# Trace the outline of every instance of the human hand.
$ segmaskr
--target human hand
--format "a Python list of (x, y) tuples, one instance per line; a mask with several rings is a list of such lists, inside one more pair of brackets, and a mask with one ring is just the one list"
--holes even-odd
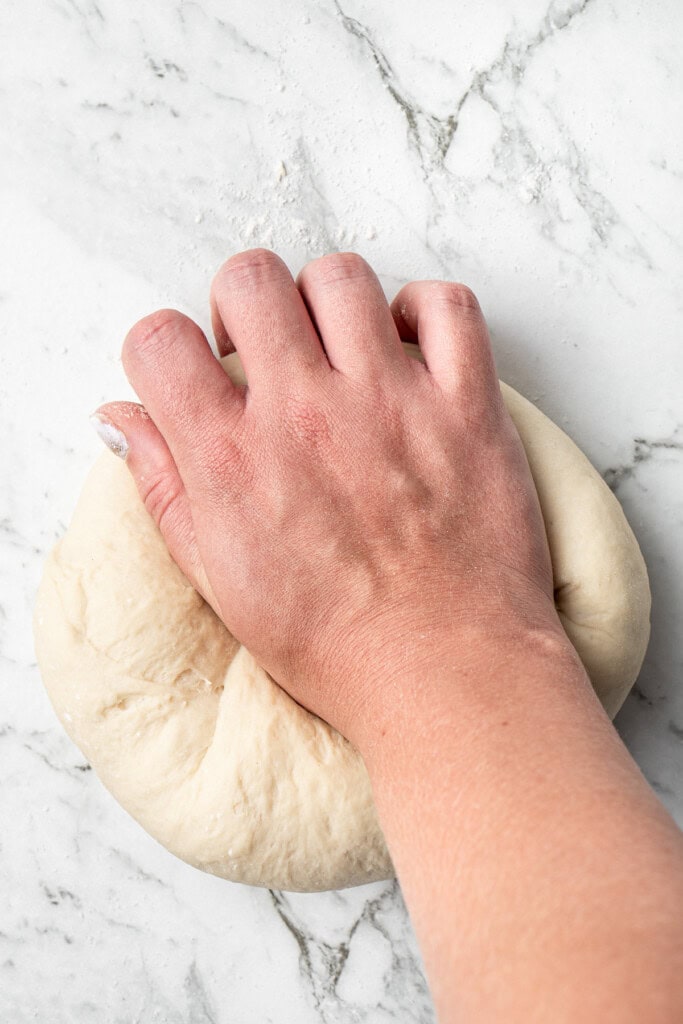
[[(212, 317), (220, 354), (238, 351), (249, 386), (234, 386), (215, 358), (199, 326), (178, 312), (165, 309), (143, 319), (129, 332), (123, 347), (124, 368), (143, 405), (109, 403), (96, 415), (125, 434), (128, 464), (147, 508), (156, 521), (174, 559), (239, 640), (293, 697), (356, 741), (359, 722), (385, 694), (387, 680), (434, 658), (467, 661), (469, 650), (494, 637), (536, 631), (561, 634), (553, 602), (551, 569), (541, 514), (523, 449), (500, 395), (486, 325), (475, 296), (461, 285), (426, 281), (405, 286), (389, 308), (374, 272), (354, 254), (331, 255), (307, 265), (295, 283), (283, 262), (271, 252), (256, 250), (233, 257), (219, 271), (211, 287)], [(418, 341), (427, 365), (407, 357), (400, 340)]]
[[(177, 563), (237, 637), (292, 696), (348, 736), (365, 758), (381, 823), (418, 936), (440, 1021), (545, 1020), (679, 1020), (681, 1001), (683, 863), (680, 836), (624, 750), (593, 692), (555, 612), (550, 562), (540, 510), (522, 446), (501, 398), (484, 320), (474, 296), (461, 286), (428, 281), (405, 286), (389, 309), (375, 275), (357, 255), (331, 255), (306, 266), (296, 285), (281, 260), (259, 249), (228, 260), (213, 282), (211, 312), (220, 353), (237, 349), (249, 386), (238, 386), (224, 373), (198, 326), (178, 312), (160, 311), (136, 324), (125, 340), (122, 361), (143, 406), (115, 402), (101, 408), (105, 439), (126, 458), (138, 489)], [(418, 341), (426, 366), (407, 357), (400, 340)]]

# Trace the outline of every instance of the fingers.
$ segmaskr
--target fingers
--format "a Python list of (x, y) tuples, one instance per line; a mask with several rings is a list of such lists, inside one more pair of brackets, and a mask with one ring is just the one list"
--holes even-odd
[(101, 406), (92, 417), (93, 425), (104, 442), (114, 453), (125, 459), (146, 508), (159, 529), (174, 560), (195, 588), (212, 604), (213, 595), (207, 580), (196, 543), (189, 501), (175, 462), (163, 437), (143, 407), (129, 402), (114, 402)]
[(358, 255), (351, 253), (341, 253), (326, 256), (307, 265), (299, 275), (297, 283), (323, 342), (328, 360), (335, 368), (348, 375), (375, 379), (393, 366), (398, 372), (408, 364), (387, 303), (378, 279), (367, 263)]
[(208, 466), (212, 466), (222, 442), (231, 443), (237, 430), (244, 407), (244, 393), (232, 383), (214, 356), (202, 331), (192, 320), (173, 310), (163, 310), (146, 317), (134, 326), (125, 339), (122, 354), (123, 365), (129, 380), (164, 438), (186, 488), (190, 491), (205, 484)]
[(401, 289), (391, 304), (391, 311), (399, 333), (404, 341), (418, 342), (429, 370), (444, 389), (457, 388), (461, 391), (473, 387), (489, 391), (495, 386), (497, 395), (497, 380), (487, 327), (476, 297), (465, 285), (446, 282), (428, 281), (408, 284)]
[(296, 375), (307, 375), (329, 370), (325, 355), (301, 296), (287, 267), (275, 254), (266, 250), (256, 249), (232, 257), (218, 271), (211, 287), (212, 320), (219, 350), (223, 355), (236, 349), (244, 367), (250, 390), (256, 397), (261, 391), (269, 395), (279, 383), (291, 381)]

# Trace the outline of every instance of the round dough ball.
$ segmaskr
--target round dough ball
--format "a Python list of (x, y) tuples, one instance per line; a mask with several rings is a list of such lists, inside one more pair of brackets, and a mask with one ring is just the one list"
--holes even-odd
[[(126, 466), (113, 455), (104, 452), (89, 475), (67, 533), (47, 559), (35, 613), (36, 648), (43, 677), (58, 716), (105, 786), (147, 831), (173, 853), (201, 869), (235, 881), (290, 890), (311, 891), (339, 888), (391, 877), (393, 869), (377, 819), (367, 772), (357, 751), (331, 727), (293, 702), (232, 636), (179, 570), (141, 502)], [(503, 396), (522, 439), (541, 502), (552, 557), (559, 615), (609, 715), (615, 715), (639, 670), (648, 640), (650, 598), (645, 564), (618, 502), (589, 462), (564, 433), (511, 388), (501, 384)], [(232, 379), (245, 382), (238, 358), (235, 354), (222, 361)], [(414, 345), (405, 348), (418, 359)]]

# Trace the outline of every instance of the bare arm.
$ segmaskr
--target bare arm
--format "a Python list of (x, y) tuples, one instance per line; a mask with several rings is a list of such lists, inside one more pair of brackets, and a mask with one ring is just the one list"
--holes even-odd
[[(533, 637), (506, 640), (489, 636), (470, 639), (473, 650), (466, 674), (454, 673), (445, 660), (426, 666), (418, 684), (423, 698), (386, 711), (384, 736), (367, 737), (366, 757), (380, 816), (420, 943), (441, 1024), (487, 1021), (601, 1024), (674, 1024), (683, 1012), (683, 851), (680, 833), (654, 796), (621, 743), (570, 652)], [(425, 674), (430, 678), (428, 694), (423, 693)]]
[[(490, 1021), (677, 1022), (683, 1017), (683, 860), (681, 836), (646, 785), (598, 704), (555, 614), (549, 556), (538, 503), (519, 439), (501, 400), (485, 323), (475, 297), (462, 287), (429, 281), (402, 289), (390, 312), (374, 273), (358, 256), (331, 256), (309, 265), (296, 283), (274, 255), (259, 250), (230, 259), (213, 282), (213, 325), (221, 351), (238, 350), (249, 387), (235, 387), (223, 373), (199, 328), (179, 313), (164, 310), (136, 324), (124, 343), (123, 365), (145, 408), (114, 402), (99, 413), (127, 436), (129, 468), (175, 559), (231, 630), (293, 697), (339, 729), (360, 748), (369, 768), (379, 812), (420, 942), (442, 1024)], [(399, 336), (418, 340), (427, 365), (408, 359)]]

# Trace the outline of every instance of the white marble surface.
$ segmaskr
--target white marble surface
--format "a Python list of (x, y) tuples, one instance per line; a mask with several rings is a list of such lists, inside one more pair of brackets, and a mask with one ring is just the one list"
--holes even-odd
[(680, 333), (682, 256), (681, 50), (683, 6), (676, 0), (651, 5), (629, 0), (424, 1), (418, 4), (339, 0), (135, 3), (131, 0), (8, 0), (0, 6), (1, 371), (0, 375), (3, 481), (0, 497), (0, 1020), (23, 1022), (171, 1022), (181, 1024), (428, 1022), (434, 1020), (412, 933), (396, 885), (312, 896), (270, 894), (205, 877), (166, 854), (117, 807), (62, 733), (42, 689), (32, 648), (29, 616), (44, 554), (63, 530), (85, 471), (99, 449), (86, 416), (101, 400), (129, 395), (118, 359), (123, 333), (136, 318), (161, 305), (177, 305), (208, 327), (206, 296), (211, 274), (227, 254), (256, 244), (276, 248), (296, 271), (306, 259), (336, 248), (355, 248), (374, 264), (391, 294), (407, 278), (437, 276), (464, 280), (477, 290), (490, 321), (501, 376), (534, 400), (575, 438), (617, 490), (650, 564), (654, 599), (652, 644), (639, 684), (617, 720), (621, 733), (663, 801), (683, 824), (683, 350)]

